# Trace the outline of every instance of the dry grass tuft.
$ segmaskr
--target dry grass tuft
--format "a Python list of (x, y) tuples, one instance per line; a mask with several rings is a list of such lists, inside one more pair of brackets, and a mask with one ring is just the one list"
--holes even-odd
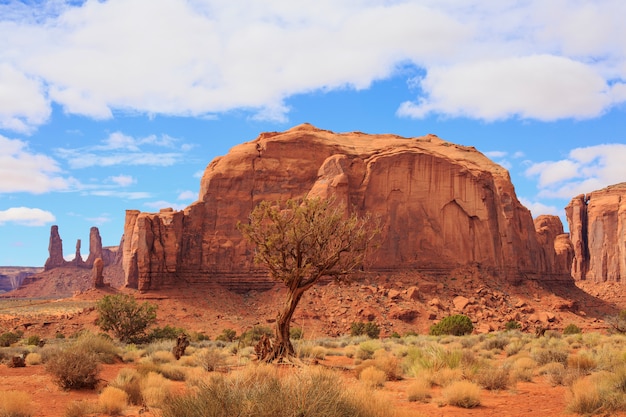
[(156, 372), (149, 372), (140, 383), (142, 396), (147, 405), (153, 407), (160, 407), (169, 395), (171, 391), (172, 382)]
[(42, 357), (39, 353), (33, 352), (27, 355), (25, 359), (25, 363), (30, 366), (38, 365), (42, 363), (43, 361)]
[(406, 394), (410, 402), (427, 402), (431, 397), (431, 385), (429, 381), (425, 379), (419, 378), (412, 382), (407, 388)]
[(128, 395), (128, 401), (134, 405), (141, 405), (143, 401), (143, 397), (141, 391), (141, 377), (136, 370), (129, 368), (122, 368), (116, 377), (109, 385), (122, 390)]
[(118, 415), (128, 406), (128, 394), (124, 391), (118, 388), (110, 386), (107, 386), (100, 395), (98, 399), (99, 410), (103, 413), (111, 415)]
[(35, 411), (30, 395), (26, 392), (14, 390), (0, 392), (0, 417), (29, 417), (33, 415)]
[(447, 404), (464, 408), (472, 408), (480, 405), (480, 387), (475, 383), (468, 381), (457, 381), (442, 390), (443, 397)]
[(374, 366), (369, 366), (361, 371), (359, 378), (363, 383), (372, 388), (376, 388), (383, 387), (387, 378), (385, 372), (379, 369)]

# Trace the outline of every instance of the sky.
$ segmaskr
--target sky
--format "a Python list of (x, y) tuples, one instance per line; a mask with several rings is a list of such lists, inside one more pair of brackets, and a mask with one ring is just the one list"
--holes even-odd
[(216, 157), (266, 131), (282, 131), (305, 122), (337, 132), (393, 133), (411, 138), (432, 133), (447, 141), (474, 147), (508, 169), (519, 199), (534, 215), (556, 214), (565, 222), (564, 208), (572, 197), (626, 180), (626, 3), (622, 0), (297, 0), (88, 0), (0, 0), (0, 266), (42, 266), (47, 258), (51, 225), (58, 225), (67, 257), (74, 256), (77, 238), (82, 240), (82, 254), (88, 254), (89, 228), (98, 226), (105, 247), (120, 244), (126, 209), (155, 212), (164, 207), (182, 209), (197, 199), (200, 179), (206, 166)]

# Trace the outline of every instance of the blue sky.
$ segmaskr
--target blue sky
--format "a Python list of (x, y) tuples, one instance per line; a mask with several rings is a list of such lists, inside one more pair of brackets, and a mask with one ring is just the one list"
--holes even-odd
[(573, 196), (626, 180), (626, 8), (624, 0), (477, 1), (469, 0), (302, 0), (230, 1), (194, 0), (24, 1), (0, 0), (0, 261), (0, 265), (40, 266), (46, 261), (50, 226), (58, 224), (66, 255), (73, 255), (77, 238), (87, 253), (90, 226), (99, 226), (104, 245), (117, 245), (122, 235), (126, 208), (157, 212), (162, 207), (184, 208), (197, 198), (201, 173), (211, 160), (264, 131), (281, 131), (304, 122), (337, 132), (393, 133), (410, 137), (433, 133), (451, 142), (473, 146), (508, 168), (520, 199), (535, 215), (556, 214), (564, 218), (563, 208)]

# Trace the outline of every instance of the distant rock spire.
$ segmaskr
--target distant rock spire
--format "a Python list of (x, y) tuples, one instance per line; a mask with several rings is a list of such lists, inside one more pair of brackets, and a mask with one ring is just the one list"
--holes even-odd
[(49, 256), (45, 263), (44, 270), (47, 271), (54, 268), (62, 266), (66, 263), (63, 256), (63, 251), (62, 240), (59, 234), (57, 225), (53, 225), (51, 228), (49, 243)]

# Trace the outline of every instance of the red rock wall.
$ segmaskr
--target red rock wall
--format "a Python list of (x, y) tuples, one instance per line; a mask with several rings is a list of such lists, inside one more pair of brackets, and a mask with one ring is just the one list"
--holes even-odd
[(253, 248), (248, 245), (236, 229), (237, 222), (246, 220), (253, 207), (261, 201), (310, 196), (335, 196), (352, 210), (379, 216), (384, 224), (380, 248), (370, 259), (371, 269), (380, 271), (410, 269), (441, 273), (466, 264), (479, 264), (512, 281), (528, 278), (561, 279), (569, 277), (568, 270), (555, 266), (554, 239), (540, 243), (529, 211), (518, 202), (507, 171), (472, 148), (450, 144), (433, 135), (409, 139), (391, 135), (339, 134), (317, 129), (309, 125), (302, 125), (282, 133), (265, 133), (255, 140), (236, 146), (225, 156), (216, 159), (209, 164), (202, 179), (198, 201), (182, 211), (163, 210), (154, 214), (128, 210), (124, 233), (123, 264), (128, 286), (149, 290), (184, 282), (220, 282), (242, 289), (267, 282), (262, 271), (252, 263)]
[(572, 265), (572, 276), (579, 280), (591, 280), (597, 282), (617, 282), (626, 280), (626, 183), (621, 183), (584, 195), (580, 195), (571, 200), (566, 209), (566, 213), (570, 231), (570, 237), (574, 250), (574, 259)]

